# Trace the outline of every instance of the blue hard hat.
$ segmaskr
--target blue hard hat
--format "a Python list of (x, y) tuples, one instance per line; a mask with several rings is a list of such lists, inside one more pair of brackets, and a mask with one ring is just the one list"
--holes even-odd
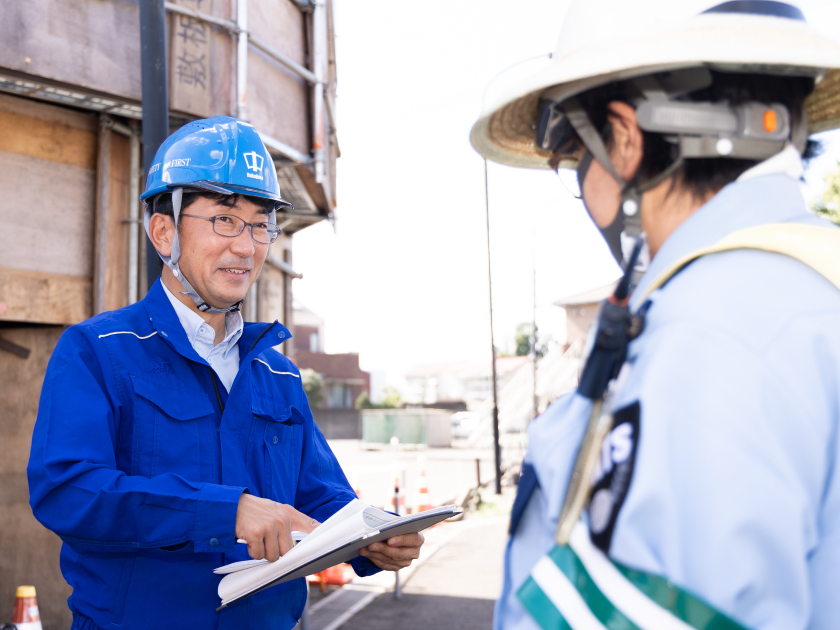
[(141, 196), (143, 200), (178, 187), (188, 187), (226, 194), (236, 193), (275, 200), (279, 206), (292, 207), (290, 203), (281, 198), (273, 161), (254, 126), (246, 122), (225, 116), (217, 116), (191, 122), (185, 125), (166, 139), (157, 152), (147, 175), (146, 190)]

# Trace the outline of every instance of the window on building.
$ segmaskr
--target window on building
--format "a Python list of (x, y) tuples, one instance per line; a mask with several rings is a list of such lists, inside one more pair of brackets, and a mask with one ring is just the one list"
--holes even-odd
[(328, 395), (327, 406), (330, 408), (354, 408), (353, 393), (353, 389), (351, 385), (345, 384), (330, 384), (328, 388)]
[(319, 337), (318, 332), (312, 332), (309, 336), (309, 351), (313, 353), (319, 352)]

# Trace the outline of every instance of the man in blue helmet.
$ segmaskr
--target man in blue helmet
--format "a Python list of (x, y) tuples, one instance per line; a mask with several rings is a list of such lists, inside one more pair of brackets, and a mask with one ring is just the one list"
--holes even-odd
[[(275, 560), (292, 547), (291, 531), (308, 532), (356, 497), (314, 421), (295, 365), (273, 348), (291, 337), (281, 323), (243, 323), (238, 307), (261, 270), (270, 244), (278, 237), (275, 209), (291, 205), (280, 197), (272, 160), (253, 126), (231, 118), (219, 117), (191, 122), (170, 137), (160, 148), (147, 177), (145, 227), (164, 264), (160, 278), (142, 301), (118, 311), (103, 313), (64, 332), (46, 371), (28, 470), (32, 510), (39, 521), (62, 537), (61, 570), (74, 591), (69, 599), (74, 629), (134, 628), (292, 628), (303, 610), (306, 585), (301, 579), (267, 589), (217, 612), (219, 579), (212, 570), (220, 565), (251, 558)], [(413, 534), (366, 547), (352, 565), (359, 575), (405, 567), (418, 555), (423, 535)]]

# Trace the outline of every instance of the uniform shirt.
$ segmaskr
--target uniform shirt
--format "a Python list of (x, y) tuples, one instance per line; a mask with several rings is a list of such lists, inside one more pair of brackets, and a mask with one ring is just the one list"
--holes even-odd
[(198, 355), (210, 364), (228, 392), (239, 370), (239, 352), (237, 342), (241, 336), (243, 328), (243, 319), (239, 311), (232, 312), (225, 315), (226, 336), (222, 342), (215, 344), (215, 330), (198, 314), (193, 311), (174, 296), (162, 282), (162, 287), (187, 335), (188, 340)]
[[(617, 415), (639, 404), (639, 427), (632, 444), (634, 459), (629, 490), (618, 508), (607, 554), (619, 563), (667, 578), (752, 630), (824, 630), (840, 627), (840, 599), (835, 596), (840, 579), (840, 481), (838, 431), (840, 403), (840, 292), (815, 271), (786, 256), (751, 249), (712, 254), (696, 261), (651, 295), (644, 333), (630, 344), (623, 382), (613, 404)], [(526, 503), (507, 547), (503, 591), (496, 607), (495, 628), (536, 630), (537, 626), (515, 596), (537, 560), (553, 547), (557, 522), (592, 402), (574, 393), (557, 400), (530, 426), (527, 463), (539, 482)], [(769, 174), (766, 167), (724, 188), (673, 232), (654, 258), (631, 301), (638, 308), (642, 290), (677, 259), (734, 231), (766, 223), (791, 222), (831, 225), (808, 213), (795, 174), (796, 162), (781, 155)]]
[[(62, 538), (61, 571), (73, 590), (68, 602), (73, 614), (73, 630), (171, 628), (288, 630), (294, 626), (304, 607), (306, 588), (302, 579), (271, 587), (217, 612), (219, 577), (212, 572), (217, 566), (249, 558), (246, 545), (236, 543), (235, 525), (238, 502), (243, 492), (288, 504), (322, 523), (356, 496), (313, 419), (296, 365), (273, 348), (291, 337), (280, 323), (246, 323), (237, 342), (240, 366), (229, 392), (218, 384), (219, 377), (193, 347), (159, 280), (142, 301), (117, 311), (104, 313), (64, 331), (50, 359), (42, 391), (27, 470), (32, 510), (38, 520)], [(361, 576), (378, 570), (367, 558), (357, 558), (351, 562)]]

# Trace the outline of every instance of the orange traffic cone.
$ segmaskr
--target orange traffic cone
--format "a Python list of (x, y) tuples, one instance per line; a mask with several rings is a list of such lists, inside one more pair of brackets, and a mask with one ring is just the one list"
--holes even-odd
[(355, 573), (350, 564), (341, 564), (327, 569), (323, 571), (307, 576), (306, 579), (309, 584), (318, 584), (322, 593), (326, 593), (326, 585), (343, 586), (354, 579)]
[(13, 614), (12, 623), (20, 630), (42, 630), (42, 625), (40, 620), (39, 611), (36, 598), (36, 591), (34, 586), (18, 586), (16, 593), (16, 600)]
[(415, 514), (420, 512), (432, 509), (431, 499), (429, 493), (425, 469), (421, 468), (418, 476), (417, 485), (418, 487)]

